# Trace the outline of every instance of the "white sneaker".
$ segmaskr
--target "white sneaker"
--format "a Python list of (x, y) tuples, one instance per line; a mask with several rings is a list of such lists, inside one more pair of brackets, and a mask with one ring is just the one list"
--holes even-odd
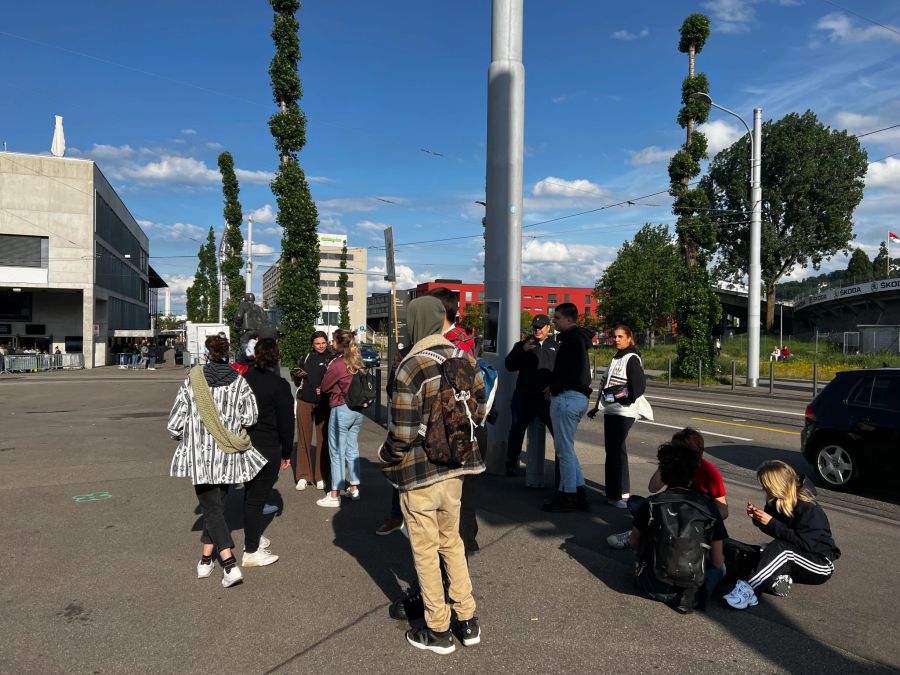
[(318, 490), (324, 490), (325, 486), (325, 484), (324, 480), (318, 480), (315, 485)]
[(271, 564), (277, 561), (280, 557), (261, 547), (258, 550), (252, 553), (244, 553), (242, 560), (242, 565), (245, 567), (259, 567)]
[(623, 509), (627, 509), (627, 503), (625, 499), (621, 499), (617, 500), (607, 499), (607, 503), (612, 506), (616, 508)]
[(297, 481), (295, 489), (298, 491), (302, 491), (306, 489), (309, 483), (306, 479), (301, 479)]
[(242, 582), (243, 578), (240, 568), (235, 564), (230, 570), (226, 570), (223, 574), (222, 585), (227, 588), (238, 584)]
[(212, 573), (215, 565), (211, 562), (208, 564), (204, 564), (202, 561), (197, 563), (197, 578), (208, 578)]
[[(269, 539), (263, 535), (261, 535), (259, 540), (259, 544), (258, 549), (270, 549), (271, 543)], [(246, 551), (246, 547), (244, 547), (242, 551)]]
[(608, 536), (606, 540), (607, 545), (611, 548), (620, 550), (628, 547), (631, 534), (631, 530)]
[(334, 497), (329, 493), (316, 501), (318, 506), (329, 508), (336, 508), (340, 507), (340, 497)]
[(724, 599), (729, 606), (736, 609), (745, 609), (750, 606), (755, 606), (759, 603), (757, 597), (752, 587), (743, 580), (739, 580), (733, 590), (728, 594), (724, 596)]
[(278, 513), (279, 507), (275, 505), (271, 504), (265, 504), (262, 511), (263, 515), (270, 515)]

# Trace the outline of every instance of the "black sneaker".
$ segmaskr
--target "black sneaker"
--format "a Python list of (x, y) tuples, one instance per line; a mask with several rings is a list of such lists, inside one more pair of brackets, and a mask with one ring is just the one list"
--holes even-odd
[(553, 499), (543, 504), (541, 508), (544, 511), (554, 513), (563, 513), (574, 512), (578, 510), (577, 498), (575, 493), (557, 492)]
[(457, 620), (451, 624), (451, 630), (458, 640), (466, 647), (475, 645), (480, 643), (480, 629), (477, 617), (473, 617), (467, 621)]
[(576, 492), (576, 503), (578, 510), (587, 512), (589, 511), (589, 507), (586, 490), (585, 486), (578, 486)]
[(414, 586), (407, 592), (405, 596), (391, 603), (389, 610), (390, 618), (400, 621), (412, 621), (424, 618), (424, 603), (419, 586)]
[(432, 651), (438, 654), (446, 655), (455, 651), (455, 644), (450, 630), (438, 633), (427, 627), (411, 629), (406, 632), (406, 640), (413, 646), (419, 649)]

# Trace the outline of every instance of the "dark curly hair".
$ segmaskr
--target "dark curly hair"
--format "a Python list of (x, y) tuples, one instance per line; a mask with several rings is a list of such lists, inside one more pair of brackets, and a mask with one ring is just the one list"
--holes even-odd
[(700, 454), (695, 447), (687, 443), (674, 440), (660, 445), (657, 454), (659, 465), (660, 477), (667, 487), (689, 487), (693, 476), (700, 464)]
[(205, 345), (210, 360), (215, 362), (228, 363), (230, 354), (229, 349), (229, 341), (225, 338), (218, 335), (213, 335), (206, 338)]
[(271, 370), (278, 367), (279, 359), (279, 348), (276, 340), (272, 338), (263, 338), (258, 340), (254, 348), (255, 362), (256, 367), (264, 370), (266, 369)]

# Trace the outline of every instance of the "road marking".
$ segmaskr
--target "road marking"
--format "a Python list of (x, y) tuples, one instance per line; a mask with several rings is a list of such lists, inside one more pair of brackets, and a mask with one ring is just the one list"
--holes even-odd
[(656, 396), (652, 396), (646, 396), (646, 398), (653, 400), (673, 401), (677, 402), (729, 408), (784, 415), (790, 415), (804, 417), (805, 413), (794, 412), (779, 410), (764, 409), (748, 407), (737, 405), (716, 403)]
[(698, 417), (692, 417), (689, 419), (693, 420), (719, 424), (747, 428), (763, 430), (791, 435), (800, 435), (800, 432), (788, 431), (769, 427), (743, 424)]
[[(729, 435), (703, 430), (699, 430), (704, 434), (714, 436), (743, 441), (748, 442), (754, 439)], [(644, 420), (638, 420), (639, 423), (679, 430), (683, 429), (683, 426), (671, 425), (655, 422)]]
[(92, 501), (98, 501), (108, 499), (112, 497), (111, 493), (105, 491), (73, 496), (72, 498), (75, 502), (80, 503)]

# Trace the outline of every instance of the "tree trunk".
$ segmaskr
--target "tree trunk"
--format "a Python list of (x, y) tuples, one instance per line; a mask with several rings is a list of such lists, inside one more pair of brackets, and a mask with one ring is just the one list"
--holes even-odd
[(774, 283), (766, 286), (766, 300), (767, 304), (766, 313), (766, 332), (771, 331), (774, 324), (775, 302), (775, 286)]
[(690, 45), (688, 54), (689, 60), (689, 76), (693, 78), (695, 71), (695, 45)]
[[(290, 159), (290, 155), (285, 152), (281, 154), (281, 164), (287, 164)], [(287, 103), (282, 99), (279, 103), (281, 113), (284, 113), (286, 111)]]

